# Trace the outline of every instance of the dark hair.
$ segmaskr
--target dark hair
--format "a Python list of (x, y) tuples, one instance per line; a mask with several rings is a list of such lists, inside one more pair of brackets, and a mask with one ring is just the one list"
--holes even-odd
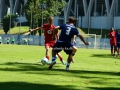
[(76, 18), (72, 17), (69, 17), (68, 22), (71, 23), (76, 23)]
[(67, 24), (70, 22), (66, 21), (66, 25)]

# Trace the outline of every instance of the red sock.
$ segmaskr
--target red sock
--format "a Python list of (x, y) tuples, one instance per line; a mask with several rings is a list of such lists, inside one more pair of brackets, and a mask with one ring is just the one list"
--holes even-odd
[(45, 57), (49, 60), (51, 58), (48, 56)]
[(59, 57), (60, 61), (62, 61), (64, 59), (61, 57)]

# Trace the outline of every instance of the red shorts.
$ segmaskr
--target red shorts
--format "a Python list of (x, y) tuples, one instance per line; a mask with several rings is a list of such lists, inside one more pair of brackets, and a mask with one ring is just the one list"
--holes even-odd
[(111, 46), (116, 46), (116, 43), (110, 43)]
[(52, 48), (56, 42), (57, 41), (52, 41), (50, 42), (45, 42), (45, 47), (49, 47)]

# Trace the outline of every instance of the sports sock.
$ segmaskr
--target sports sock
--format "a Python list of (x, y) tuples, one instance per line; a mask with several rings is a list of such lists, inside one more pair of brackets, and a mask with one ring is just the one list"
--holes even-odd
[(57, 58), (58, 56), (59, 55), (54, 56)]
[(66, 70), (69, 70), (70, 63), (67, 63), (66, 68)]
[(69, 69), (70, 63), (67, 63), (66, 67), (68, 67)]
[(64, 59), (61, 57), (59, 57), (60, 61), (62, 61)]
[(49, 60), (50, 60), (50, 57), (48, 56), (45, 57)]
[(111, 55), (113, 55), (113, 50), (111, 50)]
[(52, 62), (56, 61), (57, 57), (55, 56), (56, 57), (52, 57)]

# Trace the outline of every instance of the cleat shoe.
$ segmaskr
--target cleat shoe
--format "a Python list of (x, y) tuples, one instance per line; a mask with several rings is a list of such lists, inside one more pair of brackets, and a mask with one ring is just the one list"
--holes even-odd
[(49, 61), (48, 60), (47, 65), (50, 65), (52, 63)]
[(52, 69), (53, 65), (57, 64), (56, 63), (56, 61), (52, 61), (49, 67), (47, 68)]
[(69, 67), (66, 67), (66, 71), (69, 71)]
[(64, 65), (68, 64), (63, 60), (61, 61), (63, 65)]

